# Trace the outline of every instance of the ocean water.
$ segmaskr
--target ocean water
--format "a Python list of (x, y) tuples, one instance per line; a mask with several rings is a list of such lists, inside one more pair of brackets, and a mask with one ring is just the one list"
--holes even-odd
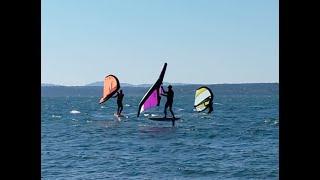
[[(174, 113), (182, 119), (177, 121), (175, 129), (171, 127), (171, 122), (160, 122), (148, 120), (143, 113), (138, 119), (136, 116), (138, 103), (145, 92), (130, 95), (130, 92), (125, 92), (123, 113), (127, 116), (118, 121), (113, 115), (116, 110), (116, 103), (113, 99), (101, 105), (98, 104), (99, 97), (42, 97), (41, 124), (41, 173), (42, 179), (54, 180), (65, 179), (182, 179), (279, 179), (278, 155), (279, 139), (279, 124), (278, 111), (279, 97), (277, 93), (269, 94), (257, 94), (251, 95), (245, 94), (220, 94), (215, 96), (214, 103), (214, 112), (209, 115), (205, 113), (198, 113), (193, 111), (194, 94), (181, 91), (175, 93)], [(147, 114), (163, 114), (163, 101), (159, 107), (145, 113)]]

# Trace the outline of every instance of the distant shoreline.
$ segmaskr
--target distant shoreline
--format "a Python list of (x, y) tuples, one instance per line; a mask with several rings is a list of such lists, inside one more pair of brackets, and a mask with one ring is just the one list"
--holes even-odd
[[(279, 93), (279, 83), (244, 83), (242, 84), (214, 84), (206, 85), (217, 95), (270, 95)], [(84, 97), (101, 96), (102, 92), (102, 86), (41, 86), (41, 97), (63, 97), (70, 96)], [(123, 89), (126, 95), (136, 95), (143, 96), (146, 92), (151, 86), (121, 86), (121, 89)], [(193, 96), (195, 89), (206, 84), (199, 84), (177, 85), (173, 85), (174, 91), (180, 94), (183, 93), (192, 94)]]
[[(226, 83), (208, 84), (197, 84), (179, 83), (164, 83), (164, 87), (165, 86), (169, 84), (170, 84), (174, 86), (188, 86), (199, 85), (203, 86), (222, 85), (250, 85), (267, 84), (280, 84), (277, 82), (271, 82), (269, 83)], [(103, 85), (104, 84), (98, 85), (90, 85), (94, 83), (92, 83), (85, 85), (61, 85), (45, 83), (41, 83), (41, 87), (102, 87)], [(149, 87), (153, 84), (139, 84), (137, 85), (125, 83), (120, 83), (122, 87)], [(103, 83), (102, 81), (101, 83)]]

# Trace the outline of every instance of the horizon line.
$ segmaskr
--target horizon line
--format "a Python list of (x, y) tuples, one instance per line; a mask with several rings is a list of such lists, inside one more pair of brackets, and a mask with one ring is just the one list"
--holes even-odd
[[(164, 82), (166, 83), (173, 84), (177, 84), (194, 85), (215, 85), (232, 84), (279, 84), (279, 82), (241, 82), (233, 83), (235, 82), (218, 83), (189, 83), (173, 82)], [(64, 86), (68, 87), (79, 86), (88, 86), (88, 84), (90, 84), (100, 82), (104, 82), (102, 81), (98, 81), (90, 83), (89, 83), (82, 85), (64, 85), (52, 83), (49, 83), (41, 82), (41, 86), (43, 84), (50, 84), (56, 86)], [(133, 84), (125, 82), (122, 82), (125, 84), (129, 84), (133, 86), (146, 85), (152, 85), (152, 83)]]

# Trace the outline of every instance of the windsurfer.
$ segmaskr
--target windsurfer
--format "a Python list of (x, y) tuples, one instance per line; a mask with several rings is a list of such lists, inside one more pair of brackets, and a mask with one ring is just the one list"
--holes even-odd
[(121, 89), (120, 92), (117, 92), (117, 95), (112, 98), (116, 98), (117, 96), (117, 103), (118, 107), (117, 111), (117, 115), (121, 115), (121, 113), (123, 109), (123, 104), (122, 103), (124, 95)]
[(174, 95), (174, 90), (173, 92), (172, 87), (170, 84), (168, 87), (168, 91), (165, 91), (161, 85), (161, 87), (164, 93), (160, 95), (166, 96), (167, 98), (167, 102), (166, 102), (164, 111), (165, 117), (166, 119), (167, 113), (167, 109), (169, 106), (169, 109), (173, 117), (172, 122), (172, 126), (176, 125), (175, 124), (175, 118), (174, 114), (172, 110), (173, 101)]

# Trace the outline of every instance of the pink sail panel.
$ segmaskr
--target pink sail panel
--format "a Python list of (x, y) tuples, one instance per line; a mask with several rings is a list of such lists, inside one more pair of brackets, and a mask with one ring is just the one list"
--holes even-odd
[(147, 99), (142, 106), (141, 110), (139, 111), (142, 112), (153, 107), (157, 106), (158, 102), (159, 102), (159, 98), (157, 92), (158, 89), (155, 89)]

